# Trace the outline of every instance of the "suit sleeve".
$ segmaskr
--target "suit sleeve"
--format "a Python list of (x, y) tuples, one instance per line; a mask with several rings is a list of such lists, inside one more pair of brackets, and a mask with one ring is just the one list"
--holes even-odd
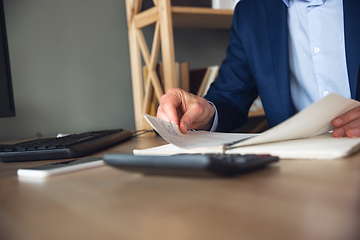
[(227, 47), (226, 57), (222, 63), (219, 71), (219, 75), (211, 86), (205, 98), (213, 103), (216, 107), (218, 111), (218, 127), (215, 131), (224, 132), (228, 132), (241, 126), (246, 123), (249, 109), (252, 103), (258, 95), (258, 93), (254, 79), (249, 66), (248, 58), (246, 48), (251, 46), (243, 46), (244, 38), (247, 37), (244, 31), (240, 31), (245, 24), (246, 26), (246, 8), (243, 8), (241, 1), (240, 1), (235, 10), (231, 30), (231, 34), (228, 49)]

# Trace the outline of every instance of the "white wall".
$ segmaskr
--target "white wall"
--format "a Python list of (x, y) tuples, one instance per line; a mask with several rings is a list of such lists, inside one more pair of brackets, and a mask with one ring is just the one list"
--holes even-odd
[[(0, 141), (17, 139), (34, 138), (38, 132), (44, 136), (51, 136), (60, 132), (64, 133), (116, 128), (135, 129), (134, 120), (126, 17), (124, 1), (115, 0), (4, 0), (14, 93), (15, 97), (16, 117), (0, 119)], [(180, 29), (174, 31), (177, 61), (190, 61), (191, 68), (220, 64), (225, 55), (225, 50), (228, 42), (229, 30), (206, 30)], [(152, 30), (147, 28), (145, 34), (150, 40)]]

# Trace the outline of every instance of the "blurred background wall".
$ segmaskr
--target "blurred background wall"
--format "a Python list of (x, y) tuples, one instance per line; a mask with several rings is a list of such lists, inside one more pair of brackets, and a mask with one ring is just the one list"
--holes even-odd
[[(125, 5), (125, 1), (117, 0), (4, 0), (5, 11), (16, 111), (16, 117), (0, 119), (0, 141), (31, 138), (38, 136), (52, 136), (58, 133), (67, 133), (116, 128), (135, 129), (128, 40)], [(200, 68), (220, 64), (224, 58), (230, 34), (230, 30), (176, 29), (174, 31), (176, 61), (189, 61), (191, 69)], [(144, 31), (149, 43), (152, 38), (153, 28), (148, 28)]]

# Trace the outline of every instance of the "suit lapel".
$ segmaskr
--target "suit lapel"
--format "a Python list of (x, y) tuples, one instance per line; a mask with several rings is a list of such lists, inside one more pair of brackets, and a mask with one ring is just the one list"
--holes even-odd
[(346, 58), (348, 71), (349, 81), (351, 93), (351, 97), (360, 100), (360, 88), (358, 88), (359, 75), (360, 59), (360, 16), (359, 18), (360, 10), (360, 0), (343, 0), (344, 16), (344, 24), (345, 40)]
[(290, 117), (294, 114), (294, 109), (291, 97), (290, 87), (289, 64), (288, 37), (287, 10), (286, 6), (282, 0), (275, 1), (264, 1), (266, 5), (267, 23), (268, 30), (271, 47), (272, 59), (272, 64), (274, 68), (275, 75), (280, 95), (281, 95), (282, 103), (287, 115)]

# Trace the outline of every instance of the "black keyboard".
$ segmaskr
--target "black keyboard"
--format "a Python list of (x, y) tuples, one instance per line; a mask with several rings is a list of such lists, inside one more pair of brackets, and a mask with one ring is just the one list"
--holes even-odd
[(84, 156), (115, 145), (132, 137), (132, 132), (128, 130), (118, 129), (114, 130), (95, 131), (68, 135), (63, 137), (44, 138), (22, 142), (10, 145), (0, 145), (0, 162), (16, 162), (23, 161), (46, 160), (83, 157)]

